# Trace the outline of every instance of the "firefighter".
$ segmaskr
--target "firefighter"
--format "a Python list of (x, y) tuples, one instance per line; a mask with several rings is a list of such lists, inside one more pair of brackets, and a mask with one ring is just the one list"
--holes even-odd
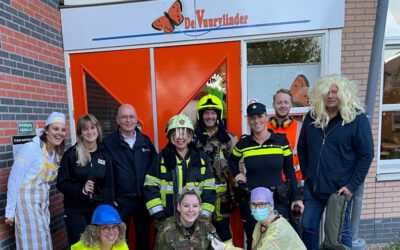
[[(290, 90), (284, 89), (279, 89), (273, 97), (273, 107), (275, 111), (276, 116), (270, 118), (267, 124), (267, 128), (270, 129), (276, 133), (280, 133), (285, 134), (289, 142), (292, 151), (293, 157), (293, 164), (295, 171), (296, 178), (299, 188), (303, 187), (302, 174), (300, 170), (299, 161), (297, 153), (297, 143), (300, 132), (301, 131), (302, 123), (293, 118), (289, 116), (290, 109), (292, 108), (293, 102), (293, 98)], [(295, 229), (299, 236), (301, 236), (301, 226), (299, 218), (294, 218), (289, 212), (289, 218), (290, 222)], [(286, 182), (286, 178), (283, 172), (282, 174), (282, 178), (284, 182)]]
[(199, 100), (197, 108), (197, 115), (198, 121), (194, 136), (197, 148), (202, 150), (211, 158), (211, 168), (214, 174), (217, 198), (216, 196), (215, 210), (212, 217), (212, 222), (221, 240), (226, 243), (232, 243), (232, 233), (230, 227), (230, 217), (231, 207), (229, 181), (230, 177), (229, 173), (228, 158), (238, 140), (236, 136), (235, 136), (225, 128), (222, 121), (223, 113), (223, 105), (221, 100), (214, 95), (208, 94)]
[(144, 185), (144, 194), (148, 211), (156, 223), (157, 229), (164, 223), (166, 219), (174, 215), (176, 208), (176, 203), (185, 186), (192, 187), (200, 194), (202, 201), (201, 219), (210, 219), (214, 209), (214, 204), (216, 196), (214, 185), (215, 185), (215, 180), (209, 166), (209, 161), (207, 155), (203, 152), (190, 145), (193, 135), (193, 124), (189, 117), (183, 114), (178, 114), (170, 119), (167, 125), (166, 133), (169, 140), (168, 144), (160, 153), (147, 173)]

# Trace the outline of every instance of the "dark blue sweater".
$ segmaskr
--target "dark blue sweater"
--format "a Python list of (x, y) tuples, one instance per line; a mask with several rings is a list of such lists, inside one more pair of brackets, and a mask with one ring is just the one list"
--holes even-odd
[(345, 186), (353, 193), (357, 190), (359, 186), (365, 179), (374, 156), (374, 148), (371, 130), (367, 117), (363, 114), (356, 116), (355, 120), (350, 123), (342, 125), (343, 121), (340, 114), (330, 120), (328, 125), (325, 129), (317, 128), (311, 123), (315, 120), (308, 113), (305, 118), (297, 146), (301, 170), (306, 179), (306, 183), (314, 195), (321, 198), (328, 198), (330, 194), (338, 191), (341, 187)]

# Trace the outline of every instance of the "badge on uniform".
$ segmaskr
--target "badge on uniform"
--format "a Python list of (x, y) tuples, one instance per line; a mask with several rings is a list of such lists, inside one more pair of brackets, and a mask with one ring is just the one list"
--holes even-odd
[(144, 148), (142, 148), (142, 151), (145, 152), (150, 152), (150, 149)]
[(98, 159), (98, 164), (105, 165), (105, 160), (102, 159)]

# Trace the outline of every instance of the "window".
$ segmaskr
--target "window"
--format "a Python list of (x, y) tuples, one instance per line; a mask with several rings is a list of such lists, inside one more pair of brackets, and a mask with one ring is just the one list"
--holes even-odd
[(303, 109), (309, 106), (308, 90), (320, 76), (321, 72), (321, 50), (322, 36), (311, 37), (284, 39), (269, 41), (247, 43), (247, 81), (248, 85), (247, 96), (248, 102), (255, 101), (263, 103), (267, 106), (269, 114), (273, 114), (272, 105), (272, 100), (273, 96), (278, 89), (283, 88), (291, 90), (293, 97), (293, 107), (304, 107), (301, 109), (293, 109), (300, 113), (304, 113), (308, 109)]

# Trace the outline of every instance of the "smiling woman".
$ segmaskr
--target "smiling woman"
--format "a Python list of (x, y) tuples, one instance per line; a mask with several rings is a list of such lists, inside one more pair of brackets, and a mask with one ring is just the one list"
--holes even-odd
[(64, 139), (66, 134), (65, 115), (54, 111), (47, 119), (45, 125), (46, 125), (42, 135), (34, 137), (32, 142), (25, 143), (16, 156), (8, 181), (7, 202), (5, 216), (5, 223), (11, 226), (15, 223), (15, 236), (17, 249), (52, 249), (52, 244), (50, 232), (50, 215), (48, 207), (49, 203), (49, 195), (50, 185), (57, 176), (60, 160), (64, 150)]
[(87, 114), (80, 117), (77, 123), (77, 143), (67, 151), (63, 156), (57, 181), (57, 187), (64, 195), (64, 215), (69, 244), (71, 245), (77, 242), (86, 225), (88, 225), (94, 209), (100, 204), (105, 203), (112, 204), (114, 200), (113, 193), (113, 178), (111, 160), (109, 156), (103, 148), (101, 143), (102, 135), (102, 131), (98, 121), (92, 114)]
[(168, 219), (163, 225), (158, 232), (155, 248), (157, 250), (190, 249), (197, 249), (201, 250), (212, 249), (210, 240), (208, 239), (208, 235), (212, 235), (214, 237), (218, 237), (216, 234), (216, 230), (208, 220), (203, 220), (199, 219), (201, 208), (201, 199), (194, 189), (186, 187), (184, 187), (182, 195), (179, 198), (177, 202), (177, 211), (176, 215)]

